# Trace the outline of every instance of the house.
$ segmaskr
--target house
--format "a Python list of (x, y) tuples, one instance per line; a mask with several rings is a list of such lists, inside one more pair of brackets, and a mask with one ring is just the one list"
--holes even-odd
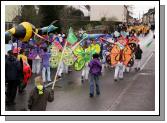
[(123, 5), (90, 5), (90, 21), (101, 21), (102, 18), (106, 18), (107, 21), (111, 21), (112, 19), (112, 21), (121, 22), (126, 22), (127, 20), (127, 8)]
[(17, 20), (17, 17), (18, 19), (20, 15), (21, 5), (6, 5), (5, 8), (5, 30), (7, 30), (17, 25), (18, 24), (16, 20)]
[(142, 22), (145, 24), (155, 25), (155, 8), (151, 9), (149, 9), (148, 12), (143, 15)]

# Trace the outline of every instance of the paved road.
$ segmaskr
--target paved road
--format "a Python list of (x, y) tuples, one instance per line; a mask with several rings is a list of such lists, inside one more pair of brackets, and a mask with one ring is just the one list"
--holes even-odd
[[(124, 73), (124, 79), (117, 82), (113, 81), (114, 69), (110, 69), (106, 68), (104, 75), (100, 78), (101, 90), (101, 95), (93, 98), (89, 98), (89, 84), (87, 80), (83, 85), (80, 81), (81, 72), (72, 71), (72, 73), (63, 75), (63, 79), (56, 83), (55, 92), (55, 99), (52, 103), (48, 103), (47, 108), (48, 111), (153, 111), (155, 106), (155, 101), (154, 103), (155, 95), (155, 55), (154, 57), (155, 41), (147, 48), (144, 46), (142, 46), (143, 52), (143, 57), (142, 62), (143, 66), (143, 70), (137, 73), (133, 70), (129, 73)], [(30, 90), (35, 86), (33, 80), (35, 76), (34, 74), (30, 83), (27, 87), (26, 92), (20, 95), (17, 95), (16, 99), (16, 103), (17, 103), (15, 107), (6, 107), (6, 110), (19, 110), (23, 108), (27, 108), (27, 102)], [(151, 32), (147, 37), (140, 39), (144, 41), (142, 42), (148, 41), (153, 37)], [(52, 81), (56, 71), (52, 69)]]

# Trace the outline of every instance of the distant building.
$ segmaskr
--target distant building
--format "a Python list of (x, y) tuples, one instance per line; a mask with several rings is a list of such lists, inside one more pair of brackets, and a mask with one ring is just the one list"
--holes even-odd
[(105, 17), (107, 21), (109, 20), (113, 20), (117, 22), (126, 22), (127, 20), (127, 8), (123, 5), (90, 5), (90, 21), (101, 21), (101, 19)]
[(155, 24), (155, 8), (151, 9), (149, 9), (148, 12), (143, 15), (142, 22), (146, 24), (156, 25)]
[(134, 18), (133, 17), (129, 15), (127, 19), (128, 21), (128, 23), (134, 23)]
[[(19, 22), (21, 15), (21, 7), (24, 5), (6, 5), (5, 8), (5, 30), (11, 29), (13, 27), (19, 24), (18, 22)], [(37, 13), (39, 9), (37, 6), (36, 6), (35, 7)]]
[(7, 30), (17, 25), (18, 24), (16, 20), (18, 20), (16, 18), (20, 16), (21, 5), (6, 5), (5, 8), (5, 30)]

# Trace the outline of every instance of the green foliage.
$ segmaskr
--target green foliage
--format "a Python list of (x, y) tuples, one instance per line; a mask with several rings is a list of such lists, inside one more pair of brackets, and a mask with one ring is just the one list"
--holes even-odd
[(41, 23), (40, 27), (41, 25), (41, 27), (50, 25), (54, 20), (59, 20), (54, 25), (59, 28), (57, 30), (58, 33), (61, 32), (61, 26), (62, 26), (60, 22), (59, 18), (60, 19), (62, 12), (61, 14), (61, 10), (66, 6), (62, 5), (39, 5), (39, 9), (38, 16), (41, 15), (42, 15)]
[(40, 24), (40, 20), (42, 17), (41, 16), (37, 16), (37, 12), (34, 5), (24, 5), (23, 7), (22, 5), (21, 12), (21, 18), (19, 19), (19, 23), (20, 23), (24, 21), (25, 21), (29, 22), (38, 27)]
[(87, 31), (91, 31), (93, 27), (92, 26), (89, 22), (88, 24), (84, 26), (85, 30)]

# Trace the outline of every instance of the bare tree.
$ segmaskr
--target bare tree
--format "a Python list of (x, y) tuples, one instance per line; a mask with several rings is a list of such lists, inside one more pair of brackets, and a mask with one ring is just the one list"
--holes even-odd
[(129, 19), (132, 15), (133, 17), (134, 12), (133, 14), (134, 5), (124, 5), (124, 7), (125, 7), (127, 11), (127, 16), (126, 14), (127, 23)]

